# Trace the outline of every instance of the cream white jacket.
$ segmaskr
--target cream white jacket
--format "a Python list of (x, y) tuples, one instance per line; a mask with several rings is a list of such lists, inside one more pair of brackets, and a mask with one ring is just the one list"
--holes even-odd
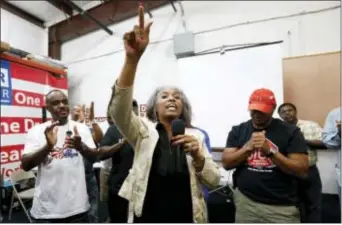
[[(113, 99), (110, 108), (110, 115), (120, 131), (133, 148), (135, 152), (133, 164), (128, 176), (124, 182), (118, 194), (129, 201), (129, 211), (128, 222), (133, 223), (134, 214), (139, 217), (142, 215), (142, 210), (150, 172), (154, 150), (159, 139), (159, 135), (156, 129), (156, 124), (146, 119), (135, 115), (132, 111), (133, 87), (125, 88), (121, 88), (114, 84), (113, 91)], [(184, 133), (194, 135), (202, 147), (200, 150), (205, 157), (205, 162), (203, 170), (197, 174), (193, 165), (191, 156), (186, 155), (190, 176), (190, 180), (193, 211), (193, 222), (198, 223), (207, 223), (207, 210), (203, 195), (201, 183), (211, 188), (213, 188), (219, 185), (220, 175), (219, 167), (212, 159), (212, 157), (207, 148), (204, 141), (204, 136), (202, 132), (196, 129), (186, 129)]]

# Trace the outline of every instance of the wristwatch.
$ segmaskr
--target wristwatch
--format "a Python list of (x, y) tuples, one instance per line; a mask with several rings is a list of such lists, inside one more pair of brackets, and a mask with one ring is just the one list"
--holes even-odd
[(269, 158), (273, 156), (275, 156), (273, 155), (277, 152), (273, 149), (270, 149), (269, 151), (265, 156)]

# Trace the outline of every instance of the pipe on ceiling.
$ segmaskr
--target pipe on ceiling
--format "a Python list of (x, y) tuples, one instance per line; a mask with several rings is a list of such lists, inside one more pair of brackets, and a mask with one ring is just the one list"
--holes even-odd
[(65, 0), (66, 5), (67, 4), (75, 10), (82, 16), (85, 18), (90, 20), (97, 24), (100, 28), (107, 32), (109, 35), (113, 35), (113, 31), (112, 31), (106, 26), (99, 21), (93, 17), (86, 11), (85, 11), (73, 2), (69, 0)]
[(177, 2), (179, 5), (181, 13), (182, 24), (184, 29), (187, 30), (187, 24), (186, 22), (184, 8), (182, 2), (179, 0)]

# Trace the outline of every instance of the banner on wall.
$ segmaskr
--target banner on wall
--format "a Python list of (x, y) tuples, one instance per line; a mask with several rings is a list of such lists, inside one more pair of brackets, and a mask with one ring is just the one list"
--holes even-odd
[[(95, 114), (94, 121), (95, 122), (99, 124), (104, 123), (108, 122), (107, 121), (107, 117), (100, 116), (96, 116)], [(139, 107), (139, 115), (142, 117), (146, 117), (146, 104), (140, 104)], [(86, 107), (85, 110), (85, 114), (86, 120), (85, 118), (85, 123), (90, 125), (90, 122), (88, 118), (89, 117), (90, 107)], [(97, 105), (95, 101), (95, 107), (96, 109), (96, 105)]]
[[(0, 164), (1, 174), (4, 180), (3, 186), (9, 186), (9, 177), (12, 172), (21, 168), (21, 156), (24, 147), (26, 132), (35, 125), (42, 122), (42, 110), (45, 100), (45, 96), (51, 89), (58, 89), (67, 94), (67, 78), (57, 78), (53, 76), (48, 72), (16, 63), (1, 59), (1, 89), (0, 93), (1, 97), (1, 118), (0, 122), (1, 126), (1, 153)], [(50, 117), (48, 114), (48, 120)]]

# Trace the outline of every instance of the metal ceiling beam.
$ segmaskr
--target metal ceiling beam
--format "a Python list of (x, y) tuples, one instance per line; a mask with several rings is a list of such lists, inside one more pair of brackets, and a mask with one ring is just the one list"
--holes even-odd
[(73, 9), (77, 11), (81, 15), (85, 18), (90, 20), (94, 22), (97, 26), (101, 28), (105, 31), (110, 35), (113, 35), (113, 32), (107, 27), (99, 21), (93, 17), (86, 11), (85, 11), (73, 2), (69, 0), (65, 0), (65, 3)]
[(33, 15), (11, 4), (4, 0), (0, 0), (0, 7), (5, 10), (27, 21), (39, 27), (44, 28), (45, 28), (44, 21)]
[(144, 4), (145, 11), (146, 11), (150, 18), (153, 18), (153, 16), (151, 12), (148, 4)]
[(175, 12), (177, 12), (177, 10), (174, 4), (174, 0), (169, 0), (174, 11)]
[(65, 4), (62, 0), (45, 0), (56, 8), (70, 16), (73, 16), (73, 7), (72, 9), (69, 5)]
[[(128, 19), (137, 15), (137, 11), (138, 1), (117, 0), (107, 1), (106, 2), (88, 10), (87, 13), (105, 26), (108, 26), (122, 21)], [(49, 43), (51, 44), (57, 42), (63, 43), (70, 40), (74, 39), (80, 36), (88, 34), (95, 31), (99, 29), (98, 25), (80, 15), (76, 15), (66, 20), (58, 23), (50, 27), (49, 28)], [(151, 0), (149, 1), (143, 1), (144, 4), (148, 4), (150, 10), (152, 10), (168, 4), (171, 2), (168, 0)]]

